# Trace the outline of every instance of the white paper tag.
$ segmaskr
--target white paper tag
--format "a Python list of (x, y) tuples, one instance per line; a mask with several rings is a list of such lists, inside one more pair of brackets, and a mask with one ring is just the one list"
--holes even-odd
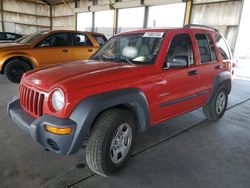
[(142, 36), (144, 37), (157, 38), (162, 38), (162, 37), (164, 33), (165, 32), (147, 32)]

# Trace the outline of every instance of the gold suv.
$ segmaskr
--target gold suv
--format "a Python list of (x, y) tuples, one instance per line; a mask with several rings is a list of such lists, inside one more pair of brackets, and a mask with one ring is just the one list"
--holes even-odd
[(24, 38), (16, 43), (0, 44), (0, 73), (5, 74), (10, 81), (17, 83), (19, 83), (23, 73), (32, 69), (40, 67), (54, 64), (65, 63), (71, 61), (75, 61), (87, 59), (96, 52), (99, 47), (107, 40), (103, 34), (90, 32), (69, 31), (65, 30), (58, 31), (43, 31), (37, 32)]

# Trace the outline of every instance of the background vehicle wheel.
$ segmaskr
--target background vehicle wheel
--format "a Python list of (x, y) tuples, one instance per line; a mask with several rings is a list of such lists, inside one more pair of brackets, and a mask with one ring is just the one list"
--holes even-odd
[(108, 176), (122, 169), (131, 155), (132, 150), (135, 139), (136, 131), (136, 126), (134, 118), (132, 114), (127, 110), (113, 108), (104, 112), (98, 117), (93, 126), (94, 126), (86, 146), (86, 157), (87, 163), (90, 169), (96, 173), (103, 176)]
[(224, 114), (226, 110), (228, 99), (228, 94), (225, 88), (221, 86), (216, 93), (214, 97), (210, 100), (208, 104), (206, 104), (203, 108), (203, 112), (206, 117), (211, 120), (217, 120), (221, 118)]
[(15, 83), (19, 83), (21, 80), (22, 75), (26, 72), (30, 70), (31, 70), (31, 68), (29, 64), (24, 61), (16, 59), (14, 60), (12, 60), (6, 64), (4, 71), (5, 74), (7, 78), (11, 81)]

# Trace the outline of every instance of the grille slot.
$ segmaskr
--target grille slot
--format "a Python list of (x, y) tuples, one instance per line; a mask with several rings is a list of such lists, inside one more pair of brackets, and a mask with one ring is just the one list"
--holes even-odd
[(44, 98), (44, 94), (37, 91), (31, 89), (23, 85), (20, 85), (19, 91), (20, 103), (23, 108), (28, 112), (34, 116), (38, 117), (43, 115), (43, 108)]

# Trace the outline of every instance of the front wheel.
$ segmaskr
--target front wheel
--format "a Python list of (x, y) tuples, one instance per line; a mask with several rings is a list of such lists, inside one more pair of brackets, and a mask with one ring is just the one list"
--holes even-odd
[(228, 94), (225, 88), (221, 86), (216, 92), (215, 96), (210, 100), (208, 104), (206, 104), (203, 108), (203, 112), (206, 117), (211, 120), (215, 120), (213, 121), (220, 119), (224, 114), (226, 110), (228, 99)]
[(6, 77), (11, 81), (15, 83), (20, 83), (22, 75), (26, 72), (30, 70), (31, 70), (31, 68), (28, 63), (27, 63), (24, 61), (18, 59), (14, 59), (7, 63), (4, 70)]
[(113, 174), (122, 169), (125, 165), (131, 154), (135, 138), (136, 130), (134, 118), (132, 114), (127, 110), (114, 108), (104, 112), (98, 117), (93, 126), (94, 126), (87, 144), (86, 147), (86, 160), (88, 165), (91, 170), (98, 174), (106, 177)]

